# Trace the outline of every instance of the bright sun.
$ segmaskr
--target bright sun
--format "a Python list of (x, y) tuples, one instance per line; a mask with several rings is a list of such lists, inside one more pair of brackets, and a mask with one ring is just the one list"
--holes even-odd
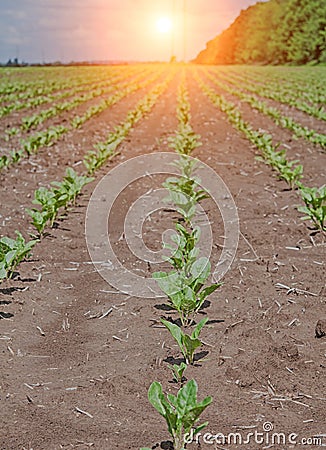
[(161, 17), (161, 18), (157, 20), (156, 25), (157, 30), (161, 33), (167, 33), (171, 30), (172, 26), (172, 23), (170, 19), (166, 17)]

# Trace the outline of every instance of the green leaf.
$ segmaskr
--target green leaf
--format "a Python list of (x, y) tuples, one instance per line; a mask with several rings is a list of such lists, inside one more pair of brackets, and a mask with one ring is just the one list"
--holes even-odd
[(190, 380), (186, 385), (179, 390), (177, 397), (177, 412), (179, 417), (182, 417), (186, 415), (188, 411), (196, 405), (196, 400), (198, 387), (195, 380)]
[(197, 339), (198, 338), (203, 327), (204, 327), (208, 320), (207, 316), (206, 318), (204, 318), (198, 323), (193, 332), (191, 336), (193, 339)]
[(13, 239), (9, 238), (5, 236), (0, 239), (0, 243), (4, 245), (9, 249), (13, 249), (15, 247), (16, 243), (17, 242)]
[(182, 310), (188, 313), (195, 311), (196, 307), (197, 301), (196, 295), (192, 288), (188, 286), (186, 286), (183, 290), (183, 296), (181, 306)]
[(153, 407), (164, 417), (167, 423), (170, 434), (173, 436), (177, 426), (177, 416), (174, 412), (173, 409), (166, 399), (163, 393), (161, 384), (157, 382), (153, 382), (150, 387), (148, 393), (148, 398)]
[(159, 286), (166, 295), (170, 296), (174, 295), (180, 291), (182, 284), (181, 285), (182, 280), (177, 272), (173, 271), (169, 273), (163, 272), (156, 272), (152, 274), (153, 278), (157, 280)]
[(195, 437), (202, 429), (203, 429), (207, 426), (209, 422), (207, 421), (202, 424), (198, 426), (194, 429), (194, 433), (193, 433)]
[(0, 262), (0, 279), (6, 279), (7, 277), (7, 270), (3, 267), (3, 263)]
[(187, 360), (189, 364), (193, 364), (194, 353), (196, 349), (202, 345), (201, 341), (199, 339), (195, 339), (185, 334), (182, 338), (182, 342), (184, 347), (186, 350)]
[(195, 406), (186, 412), (183, 418), (184, 431), (187, 432), (191, 429), (193, 425), (197, 420), (204, 410), (210, 405), (212, 401), (212, 397), (207, 397), (200, 403), (199, 403)]
[(190, 268), (190, 272), (194, 279), (198, 280), (202, 283), (204, 283), (208, 277), (210, 273), (211, 267), (209, 260), (205, 257), (201, 257), (192, 264)]
[(171, 334), (178, 344), (180, 349), (184, 355), (183, 344), (183, 338), (184, 334), (179, 326), (168, 321), (164, 319), (161, 319), (161, 321), (165, 327), (169, 330)]
[(204, 302), (205, 298), (211, 294), (218, 288), (223, 284), (220, 283), (215, 283), (205, 288), (201, 291), (199, 297), (201, 305)]

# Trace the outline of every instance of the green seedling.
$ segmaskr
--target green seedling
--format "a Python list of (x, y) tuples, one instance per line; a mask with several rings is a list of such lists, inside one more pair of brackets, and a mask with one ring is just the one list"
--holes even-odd
[(32, 209), (26, 209), (26, 212), (31, 216), (32, 220), (32, 224), (35, 228), (37, 230), (39, 237), (41, 237), (48, 222), (50, 218), (48, 211), (39, 211), (38, 209), (34, 208)]
[(177, 116), (179, 123), (181, 123), (185, 124), (189, 123), (191, 117), (190, 112), (190, 105), (187, 90), (184, 83), (184, 80), (183, 80), (178, 90), (178, 101), (177, 112)]
[(177, 396), (170, 394), (164, 395), (160, 382), (153, 382), (150, 387), (148, 393), (148, 399), (152, 405), (166, 421), (169, 432), (173, 440), (174, 450), (184, 450), (184, 437), (195, 425), (194, 436), (209, 424), (205, 421), (203, 424), (196, 426), (200, 416), (205, 409), (212, 403), (212, 397), (206, 397), (202, 402), (197, 402), (197, 395), (198, 387), (195, 380), (191, 380), (177, 392)]
[[(297, 164), (297, 160), (293, 161), (287, 161), (285, 165), (281, 166), (283, 165), (278, 166), (279, 173), (279, 177), (287, 182), (290, 188), (293, 189), (295, 185), (299, 182), (303, 175), (303, 167), (301, 164)], [(293, 167), (296, 163), (297, 165)]]
[(53, 145), (59, 138), (63, 134), (67, 132), (67, 128), (61, 125), (50, 127), (50, 128), (44, 131), (38, 132), (26, 139), (21, 141), (22, 149), (29, 155), (37, 151), (40, 147)]
[(18, 163), (23, 156), (23, 151), (21, 150), (15, 151), (17, 150), (12, 150), (10, 153), (10, 159), (11, 157), (10, 164), (14, 164)]
[(156, 279), (161, 289), (168, 297), (170, 301), (170, 306), (178, 312), (183, 326), (188, 326), (191, 321), (201, 308), (206, 298), (216, 290), (222, 284), (216, 283), (204, 288), (204, 285), (210, 275), (211, 267), (208, 258), (202, 257), (197, 259), (184, 270), (178, 271), (174, 270), (170, 272), (157, 272), (153, 273), (153, 278)]
[(305, 214), (302, 220), (306, 220), (310, 219), (316, 226), (318, 228), (323, 231), (326, 231), (326, 185), (324, 185), (319, 188), (311, 188), (301, 185), (299, 187), (302, 198), (306, 206), (299, 206), (297, 210)]
[(177, 383), (182, 383), (183, 379), (184, 380), (183, 376), (184, 372), (187, 367), (187, 365), (183, 362), (182, 361), (180, 365), (175, 364), (171, 365), (168, 366), (172, 372), (174, 381)]
[(33, 204), (41, 206), (41, 211), (36, 208), (30, 209), (26, 209), (27, 213), (32, 217), (32, 222), (35, 227), (41, 236), (48, 221), (53, 225), (58, 210), (64, 203), (63, 198), (61, 202), (59, 199), (57, 199), (53, 191), (53, 190), (41, 187), (34, 192), (34, 197)]
[(26, 243), (24, 238), (20, 232), (16, 231), (17, 238), (13, 239), (6, 237), (2, 237), (0, 240), (0, 281), (7, 278), (11, 278), (14, 271), (18, 264), (26, 258), (30, 256), (31, 250), (38, 240), (32, 240)]
[(182, 215), (186, 223), (190, 223), (196, 212), (197, 203), (206, 198), (209, 198), (207, 191), (199, 188), (200, 181), (195, 178), (182, 177), (170, 177), (161, 185), (169, 191), (169, 195), (165, 201), (168, 202), (172, 202), (176, 206), (176, 210)]
[(53, 189), (52, 190), (55, 196), (58, 200), (62, 199), (65, 203), (59, 206), (64, 206), (68, 203), (75, 204), (76, 198), (79, 193), (80, 193), (84, 186), (94, 180), (94, 178), (89, 177), (82, 175), (78, 175), (73, 168), (68, 167), (66, 170), (66, 174), (62, 182), (52, 182)]
[(9, 141), (12, 136), (15, 136), (20, 134), (20, 129), (16, 127), (12, 127), (12, 128), (6, 131), (5, 134), (5, 140), (8, 141)]
[[(188, 178), (192, 178), (192, 175), (195, 169), (198, 164), (198, 160), (194, 159), (196, 158), (191, 158), (186, 155), (181, 154), (178, 160), (175, 161), (170, 164), (178, 168), (182, 177)], [(199, 180), (196, 181), (199, 183)]]
[(194, 353), (196, 349), (202, 345), (202, 343), (199, 339), (199, 336), (202, 329), (207, 322), (209, 318), (203, 318), (197, 325), (191, 335), (185, 334), (179, 326), (168, 321), (162, 318), (161, 321), (165, 327), (169, 330), (171, 334), (178, 344), (181, 351), (185, 359), (187, 364), (194, 364)]
[(120, 144), (123, 140), (125, 136), (121, 132), (120, 130), (116, 130), (116, 131), (110, 134), (106, 142), (102, 143), (99, 143), (94, 146), (95, 150), (88, 151), (84, 158), (84, 164), (89, 174), (93, 173), (97, 170), (109, 159), (113, 157), (118, 154), (117, 149)]
[(168, 138), (169, 146), (175, 151), (180, 154), (190, 155), (194, 149), (202, 145), (202, 144), (199, 140), (201, 135), (196, 134), (193, 130), (189, 123), (182, 123), (179, 125), (176, 135)]
[(190, 105), (187, 98), (181, 98), (180, 96), (180, 104), (177, 109), (177, 117), (179, 121), (180, 122), (186, 124), (189, 122), (190, 118)]
[(52, 227), (57, 216), (59, 209), (63, 207), (66, 208), (70, 203), (74, 204), (77, 196), (85, 185), (94, 179), (83, 175), (79, 175), (71, 168), (67, 168), (65, 177), (62, 182), (51, 182), (52, 187), (50, 189), (43, 187), (41, 187), (35, 191), (34, 196), (33, 204), (41, 206), (41, 209), (35, 208), (26, 210), (28, 214), (32, 217), (32, 223), (40, 235), (42, 235), (48, 222), (50, 222), (50, 227)]
[(176, 269), (180, 270), (183, 268), (188, 268), (190, 264), (194, 262), (198, 256), (199, 250), (196, 246), (199, 240), (200, 236), (200, 228), (197, 226), (189, 233), (185, 227), (178, 223), (175, 226), (178, 233), (171, 236), (171, 239), (177, 246), (176, 250), (172, 245), (164, 244), (164, 248), (170, 250), (172, 255), (171, 257), (167, 257), (166, 260)]
[(0, 170), (4, 168), (9, 166), (10, 162), (10, 160), (7, 155), (2, 155), (0, 158)]

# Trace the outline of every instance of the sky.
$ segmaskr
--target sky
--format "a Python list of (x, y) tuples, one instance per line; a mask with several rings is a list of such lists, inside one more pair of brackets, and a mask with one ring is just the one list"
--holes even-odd
[[(172, 53), (180, 60), (191, 60), (205, 47), (206, 42), (214, 37), (229, 26), (242, 10), (255, 3), (257, 0), (0, 0), (0, 62), (7, 62), (10, 57), (29, 62), (51, 62), (59, 60), (63, 62), (76, 61), (102, 61), (106, 60), (133, 61), (160, 61), (169, 60)], [(172, 29), (163, 33), (157, 28), (157, 21), (164, 17), (172, 22)]]

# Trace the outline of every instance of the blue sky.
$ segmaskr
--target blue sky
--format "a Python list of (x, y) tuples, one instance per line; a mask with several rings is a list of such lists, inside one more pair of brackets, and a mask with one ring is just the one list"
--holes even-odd
[[(0, 0), (0, 62), (6, 62), (10, 57), (31, 62), (60, 60), (65, 62), (73, 60), (164, 60), (169, 58), (172, 48), (179, 59), (183, 57), (183, 8), (184, 0)], [(205, 43), (230, 25), (240, 11), (257, 2), (254, 0), (186, 0), (187, 9), (186, 18), (186, 58), (191, 59), (205, 47)], [(159, 33), (155, 25), (159, 17), (168, 17), (173, 21), (174, 43), (171, 33)]]

